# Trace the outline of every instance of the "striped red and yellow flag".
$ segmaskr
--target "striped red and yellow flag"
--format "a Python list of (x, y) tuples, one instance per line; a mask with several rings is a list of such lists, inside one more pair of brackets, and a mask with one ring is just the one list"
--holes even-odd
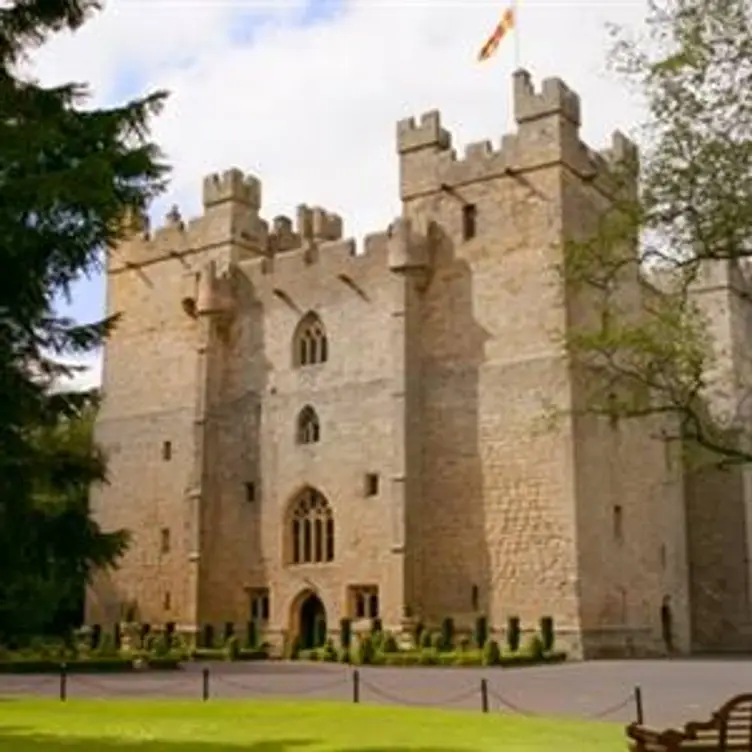
[(495, 52), (503, 38), (514, 28), (515, 20), (514, 10), (510, 7), (504, 13), (501, 19), (481, 49), (478, 56), (478, 61), (484, 61), (490, 58)]

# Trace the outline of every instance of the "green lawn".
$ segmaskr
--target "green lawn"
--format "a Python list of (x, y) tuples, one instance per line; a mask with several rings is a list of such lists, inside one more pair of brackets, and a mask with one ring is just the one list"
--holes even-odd
[(318, 702), (272, 701), (211, 701), (205, 704), (195, 701), (102, 701), (0, 700), (0, 749), (4, 752), (421, 752), (478, 752), (504, 750), (574, 752), (626, 750), (622, 724), (591, 723), (464, 712)]

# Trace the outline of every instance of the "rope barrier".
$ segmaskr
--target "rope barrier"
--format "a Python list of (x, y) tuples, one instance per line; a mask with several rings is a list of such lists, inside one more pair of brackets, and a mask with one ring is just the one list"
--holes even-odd
[[(420, 707), (449, 707), (476, 698), (483, 713), (490, 710), (489, 697), (494, 701), (494, 710), (511, 712), (525, 716), (536, 716), (542, 714), (523, 707), (502, 694), (483, 677), (475, 686), (465, 688), (451, 695), (439, 698), (423, 697), (425, 687), (406, 688), (407, 696), (380, 686), (372, 679), (373, 673), (364, 678), (362, 669), (354, 668), (338, 673), (335, 678), (307, 686), (300, 676), (295, 676), (295, 686), (291, 689), (285, 680), (282, 687), (273, 682), (263, 682), (269, 675), (256, 675), (250, 680), (218, 671), (212, 673), (209, 667), (203, 667), (200, 672), (135, 672), (123, 675), (109, 674), (94, 677), (90, 674), (68, 673), (63, 665), (59, 675), (32, 676), (0, 674), (0, 696), (58, 693), (62, 702), (78, 687), (92, 691), (106, 697), (149, 695), (167, 697), (179, 690), (181, 696), (191, 691), (206, 702), (211, 698), (211, 687), (216, 683), (234, 688), (248, 696), (263, 694), (287, 695), (292, 697), (314, 695), (337, 689), (351, 688), (352, 703), (361, 702), (361, 689), (369, 693), (374, 699), (393, 704)], [(584, 714), (585, 719), (593, 720), (604, 719), (634, 705), (638, 722), (643, 723), (642, 690), (636, 686), (634, 691), (619, 701), (596, 712)]]

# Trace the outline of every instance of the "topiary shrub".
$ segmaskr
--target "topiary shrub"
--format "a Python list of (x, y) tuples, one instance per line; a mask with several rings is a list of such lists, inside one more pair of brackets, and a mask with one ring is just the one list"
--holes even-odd
[(356, 662), (361, 665), (369, 665), (373, 663), (375, 652), (372, 637), (368, 634), (364, 634), (359, 637), (356, 653)]
[(120, 624), (117, 622), (114, 626), (113, 635), (113, 639), (115, 648), (118, 652), (120, 650), (122, 643), (122, 636)]
[(441, 627), (441, 649), (447, 651), (451, 651), (454, 645), (454, 621), (450, 616), (443, 619)]
[(205, 624), (203, 628), (202, 633), (202, 642), (201, 647), (208, 649), (212, 649), (214, 646), (214, 630), (213, 625), (209, 624)]
[(234, 636), (235, 631), (233, 622), (226, 622), (224, 626), (224, 630), (223, 643), (226, 644), (229, 639)]
[(544, 652), (548, 653), (553, 651), (555, 640), (554, 622), (552, 617), (548, 616), (545, 616), (540, 619), (540, 636)]
[(146, 645), (147, 639), (151, 632), (150, 624), (145, 623), (140, 626), (140, 646), (144, 649), (146, 649)]
[(246, 646), (251, 649), (256, 648), (258, 644), (258, 637), (256, 628), (256, 624), (254, 620), (250, 620), (247, 624), (246, 641)]
[(324, 646), (321, 650), (321, 657), (322, 661), (327, 662), (337, 662), (338, 658), (337, 650), (334, 644), (334, 642), (331, 638), (326, 641)]
[(429, 630), (423, 630), (421, 634), (421, 638), (419, 647), (422, 649), (430, 649), (432, 646), (432, 636)]
[(348, 652), (351, 646), (352, 640), (352, 623), (350, 618), (342, 618), (340, 622), (340, 644), (343, 651)]
[(508, 619), (507, 636), (506, 634), (508, 650), (512, 653), (516, 653), (519, 649), (520, 645), (521, 633), (520, 621), (519, 617), (513, 616)]
[(169, 654), (171, 645), (169, 636), (165, 633), (158, 634), (156, 633), (149, 636), (152, 638), (149, 652), (155, 657), (161, 658), (166, 656)]
[(380, 645), (381, 652), (385, 654), (393, 654), (399, 652), (399, 647), (396, 639), (394, 635), (390, 633), (385, 633)]
[(90, 647), (93, 652), (99, 649), (100, 643), (102, 639), (102, 630), (101, 625), (95, 623), (92, 627), (90, 635)]
[(441, 632), (434, 632), (430, 637), (430, 647), (437, 651), (442, 651), (444, 644), (444, 638)]
[(483, 649), (488, 638), (488, 624), (486, 616), (478, 616), (475, 621), (474, 636), (473, 634), (474, 643), (478, 649)]
[(413, 644), (415, 648), (419, 648), (422, 643), (422, 638), (424, 631), (424, 626), (422, 622), (419, 621), (414, 624), (412, 635), (413, 640)]
[(487, 641), (482, 652), (482, 663), (486, 666), (495, 666), (501, 664), (501, 652), (498, 643), (492, 639)]
[(237, 661), (240, 657), (241, 647), (237, 636), (231, 635), (226, 639), (223, 651), (226, 660), (233, 661)]
[(541, 638), (538, 634), (533, 634), (526, 643), (524, 652), (535, 660), (541, 660), (544, 656), (545, 652), (543, 642)]

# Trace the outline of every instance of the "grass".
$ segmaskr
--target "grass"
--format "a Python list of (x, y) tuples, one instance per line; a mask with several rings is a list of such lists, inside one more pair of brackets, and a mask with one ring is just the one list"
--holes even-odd
[(484, 752), (493, 750), (579, 752), (624, 750), (623, 725), (426, 709), (320, 702), (272, 701), (177, 701), (73, 700), (65, 703), (49, 700), (0, 700), (0, 751), (5, 752), (443, 752)]

